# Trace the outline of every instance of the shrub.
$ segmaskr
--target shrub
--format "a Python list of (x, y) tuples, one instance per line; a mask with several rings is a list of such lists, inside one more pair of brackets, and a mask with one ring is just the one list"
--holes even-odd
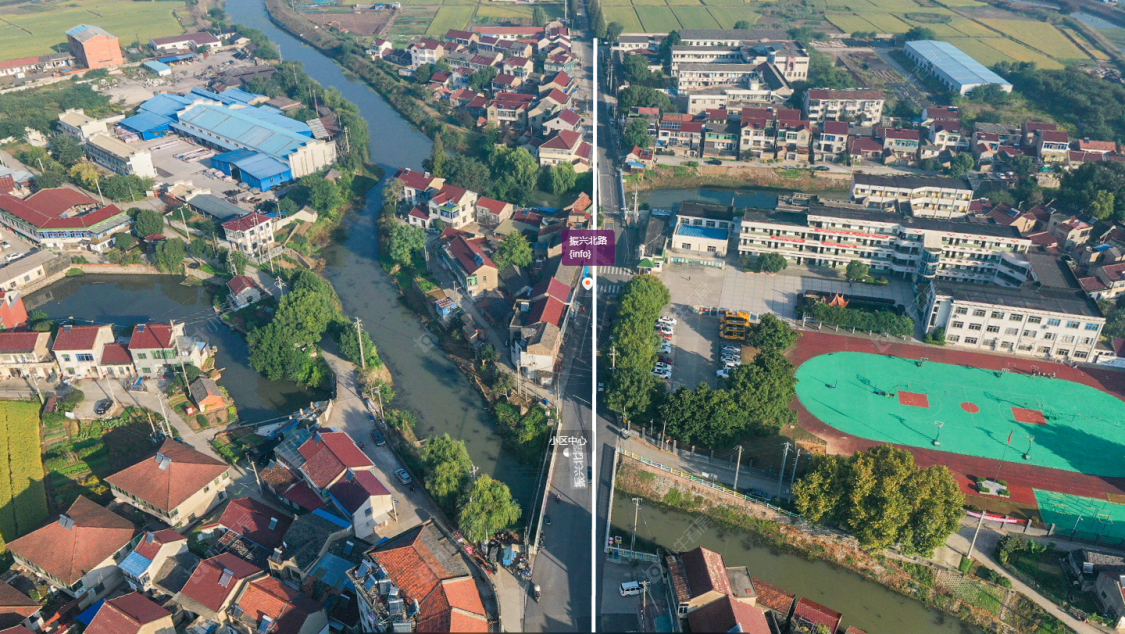
[(72, 277), (81, 276), (85, 274), (84, 270), (75, 267), (70, 269), (66, 272), (65, 277)]

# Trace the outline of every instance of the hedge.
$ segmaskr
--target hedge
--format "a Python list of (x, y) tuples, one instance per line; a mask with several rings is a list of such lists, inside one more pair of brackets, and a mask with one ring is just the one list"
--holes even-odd
[(872, 312), (832, 305), (822, 302), (806, 305), (800, 308), (800, 313), (804, 316), (826, 324), (895, 336), (904, 337), (912, 335), (914, 331), (914, 320), (908, 316), (900, 315), (887, 311), (878, 311)]

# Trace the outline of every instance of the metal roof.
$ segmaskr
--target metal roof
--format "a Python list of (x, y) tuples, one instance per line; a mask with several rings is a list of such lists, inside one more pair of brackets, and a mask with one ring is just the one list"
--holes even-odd
[(1007, 81), (950, 43), (932, 40), (906, 42), (906, 47), (931, 64), (935, 71), (961, 86), (980, 84), (997, 84), (1003, 86), (1012, 86)]
[(282, 174), (290, 170), (290, 166), (267, 155), (249, 150), (240, 149), (215, 156), (211, 158), (213, 165), (216, 161), (229, 163), (238, 167), (242, 172), (260, 180), (268, 179), (270, 177)]
[[(284, 127), (274, 120), (273, 116), (260, 112), (255, 108), (231, 108), (207, 104), (200, 104), (179, 113), (179, 123), (172, 124), (174, 128), (191, 136), (202, 136), (217, 146), (231, 150), (242, 148), (252, 149), (275, 157), (286, 157), (310, 142), (313, 137), (295, 131), (293, 126)], [(302, 126), (307, 132), (309, 126), (292, 121)]]
[(120, 126), (128, 129), (140, 134), (152, 130), (169, 127), (173, 120), (152, 112), (139, 111), (136, 115), (127, 118), (118, 123)]
[(148, 112), (165, 117), (171, 118), (178, 112), (194, 102), (193, 99), (178, 95), (165, 93), (161, 93), (156, 95), (139, 106), (138, 113), (143, 112)]
[(200, 194), (190, 199), (188, 203), (191, 207), (208, 214), (220, 220), (225, 220), (243, 215), (247, 211), (219, 197), (209, 194)]
[(171, 67), (166, 64), (153, 60), (149, 60), (142, 63), (147, 68), (155, 72), (160, 73), (166, 71), (171, 71)]

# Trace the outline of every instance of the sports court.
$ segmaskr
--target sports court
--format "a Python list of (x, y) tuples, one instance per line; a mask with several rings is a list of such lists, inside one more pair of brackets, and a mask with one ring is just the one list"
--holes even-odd
[(872, 441), (1104, 477), (1125, 477), (1125, 401), (1103, 390), (1065, 378), (1035, 375), (1057, 374), (1056, 365), (1027, 363), (988, 368), (857, 351), (840, 351), (808, 357), (797, 370), (797, 394), (801, 405), (823, 423), (847, 434)]
[(1035, 497), (1044, 522), (1056, 524), (1056, 533), (1063, 535), (1075, 533), (1077, 537), (1094, 541), (1119, 540), (1125, 539), (1125, 504), (1114, 503), (1105, 498), (1100, 499), (1036, 489)]

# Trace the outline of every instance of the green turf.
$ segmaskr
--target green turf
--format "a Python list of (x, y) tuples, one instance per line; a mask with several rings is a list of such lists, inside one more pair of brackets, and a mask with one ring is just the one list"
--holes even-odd
[(1112, 503), (1106, 500), (1035, 489), (1034, 493), (1044, 522), (1056, 524), (1056, 534), (1070, 536), (1076, 529), (1078, 537), (1090, 540), (1107, 540), (1115, 541), (1125, 539), (1125, 505)]
[[(841, 352), (813, 357), (797, 370), (797, 394), (802, 404), (821, 421), (844, 432), (866, 439), (915, 447), (934, 448), (931, 443), (937, 432), (935, 421), (943, 421), (940, 450), (949, 452), (1104, 476), (1125, 477), (1125, 443), (1125, 402), (1105, 392), (1074, 382), (930, 362), (919, 364), (913, 360), (865, 353)], [(1012, 406), (1041, 410), (1048, 419), (1045, 425), (1017, 423), (1012, 415)], [(929, 409), (900, 404), (897, 394), (900, 390), (928, 395)], [(979, 413), (968, 413), (960, 405), (970, 402), (980, 408)], [(1028, 461), (1021, 457), (1029, 446), (1027, 435), (1035, 436)], [(1011, 448), (1004, 454), (1009, 434), (1013, 434)], [(892, 393), (893, 397), (876, 395), (875, 390)]]

